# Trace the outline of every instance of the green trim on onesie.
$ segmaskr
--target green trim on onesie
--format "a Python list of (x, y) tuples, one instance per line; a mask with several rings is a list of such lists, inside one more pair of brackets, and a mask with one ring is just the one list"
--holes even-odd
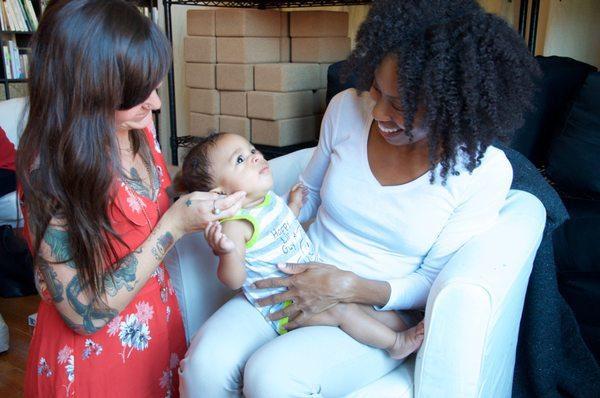
[[(251, 238), (245, 245), (246, 248), (251, 248), (256, 242), (259, 236), (260, 229), (259, 224), (255, 217), (249, 214), (245, 214), (249, 209), (241, 209), (239, 213), (231, 217), (221, 220), (220, 223), (223, 223), (227, 221), (240, 220), (244, 220), (250, 222), (253, 227), (253, 232)], [(252, 209), (256, 209), (262, 207), (270, 205), (272, 201), (272, 196), (269, 191), (264, 198), (262, 202), (256, 206), (251, 208)]]
[(262, 202), (258, 205), (253, 208), (258, 208), (267, 206), (271, 204), (272, 200), (272, 196), (270, 192), (268, 192), (265, 196)]
[(247, 214), (238, 214), (231, 217), (224, 219), (219, 222), (223, 223), (228, 221), (239, 220), (244, 220), (250, 222), (253, 227), (253, 232), (251, 238), (245, 245), (246, 248), (251, 248), (256, 242), (259, 236), (259, 224), (255, 217)]
[[(288, 324), (289, 320), (289, 318), (288, 317), (284, 317), (277, 322), (277, 328), (278, 326), (277, 332), (280, 336), (288, 332), (288, 331), (283, 327)], [(286, 300), (283, 304), (282, 310), (286, 308), (292, 304), (291, 300)]]

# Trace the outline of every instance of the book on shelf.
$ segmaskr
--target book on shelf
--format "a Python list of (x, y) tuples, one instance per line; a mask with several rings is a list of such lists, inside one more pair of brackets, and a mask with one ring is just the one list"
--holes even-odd
[(31, 0), (0, 0), (0, 20), (2, 31), (16, 31), (31, 32), (36, 30), (38, 25), (38, 20)]
[(3, 44), (2, 48), (4, 63), (5, 78), (8, 79), (12, 79), (12, 74), (11, 70), (12, 70), (10, 57), (10, 53), (7, 45)]
[(29, 54), (22, 49), (19, 49), (15, 40), (7, 40), (2, 46), (5, 75), (6, 79), (26, 79), (28, 76)]

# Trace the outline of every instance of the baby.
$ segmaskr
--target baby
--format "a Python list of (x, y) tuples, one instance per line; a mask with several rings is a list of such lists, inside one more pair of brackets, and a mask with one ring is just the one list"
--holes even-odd
[[(246, 298), (261, 312), (279, 335), (285, 333), (286, 318), (276, 321), (269, 320), (269, 315), (286, 307), (290, 301), (269, 307), (259, 307), (256, 300), (282, 292), (285, 288), (259, 289), (251, 287), (255, 281), (269, 278), (287, 276), (276, 267), (280, 263), (302, 263), (319, 261), (313, 245), (297, 219), (305, 196), (304, 186), (297, 184), (292, 188), (287, 206), (284, 200), (272, 192), (273, 181), (268, 162), (245, 138), (234, 134), (220, 133), (210, 136), (190, 150), (183, 163), (181, 174), (177, 179), (178, 188), (190, 191), (209, 191), (224, 194), (240, 191), (247, 192), (242, 209), (234, 216), (217, 223), (210, 223), (205, 230), (206, 240), (220, 260), (217, 273), (219, 280), (230, 288), (236, 290), (242, 288)], [(368, 305), (348, 304), (338, 304), (333, 308), (313, 317), (310, 324), (337, 326), (362, 343), (387, 350), (393, 358), (401, 359), (415, 351), (421, 344), (423, 337), (423, 322), (408, 330), (402, 319), (393, 311), (377, 311)]]

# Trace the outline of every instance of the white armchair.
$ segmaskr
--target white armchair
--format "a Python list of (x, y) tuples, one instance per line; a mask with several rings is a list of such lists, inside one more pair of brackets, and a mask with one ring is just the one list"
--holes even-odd
[[(0, 101), (0, 125), (5, 131), (8, 138), (17, 148), (20, 136), (23, 130), (27, 115), (26, 110), (27, 98), (16, 98), (5, 101)], [(18, 207), (16, 192), (12, 192), (0, 197), (0, 224), (9, 224), (15, 227), (22, 226), (22, 216)]]
[[(434, 282), (428, 299), (425, 318), (426, 332), (424, 343), (416, 355), (382, 378), (350, 394), (345, 398), (428, 397), (510, 397), (518, 332), (525, 293), (535, 254), (540, 243), (546, 219), (545, 210), (540, 201), (532, 195), (521, 191), (510, 191), (497, 225), (465, 244), (453, 257)], [(178, 295), (187, 336), (189, 341), (201, 325), (231, 294), (216, 278), (217, 261), (200, 233), (185, 236), (169, 254), (167, 265)], [(279, 194), (287, 193), (310, 158), (313, 149), (305, 149), (270, 161), (275, 183), (274, 191)]]

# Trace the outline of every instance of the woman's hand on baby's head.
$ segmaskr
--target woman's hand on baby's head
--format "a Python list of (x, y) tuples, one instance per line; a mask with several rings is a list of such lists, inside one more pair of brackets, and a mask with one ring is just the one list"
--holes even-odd
[(221, 195), (211, 192), (200, 192), (196, 191), (180, 197), (169, 209), (163, 217), (171, 224), (173, 230), (179, 237), (188, 233), (205, 229), (210, 222), (221, 220), (232, 216), (236, 214), (242, 206), (242, 202), (246, 195), (245, 192), (239, 192), (229, 195)]
[(235, 243), (225, 235), (222, 231), (222, 226), (220, 222), (216, 221), (209, 223), (205, 229), (204, 232), (205, 237), (214, 254), (218, 256), (227, 254), (233, 252), (235, 249)]

